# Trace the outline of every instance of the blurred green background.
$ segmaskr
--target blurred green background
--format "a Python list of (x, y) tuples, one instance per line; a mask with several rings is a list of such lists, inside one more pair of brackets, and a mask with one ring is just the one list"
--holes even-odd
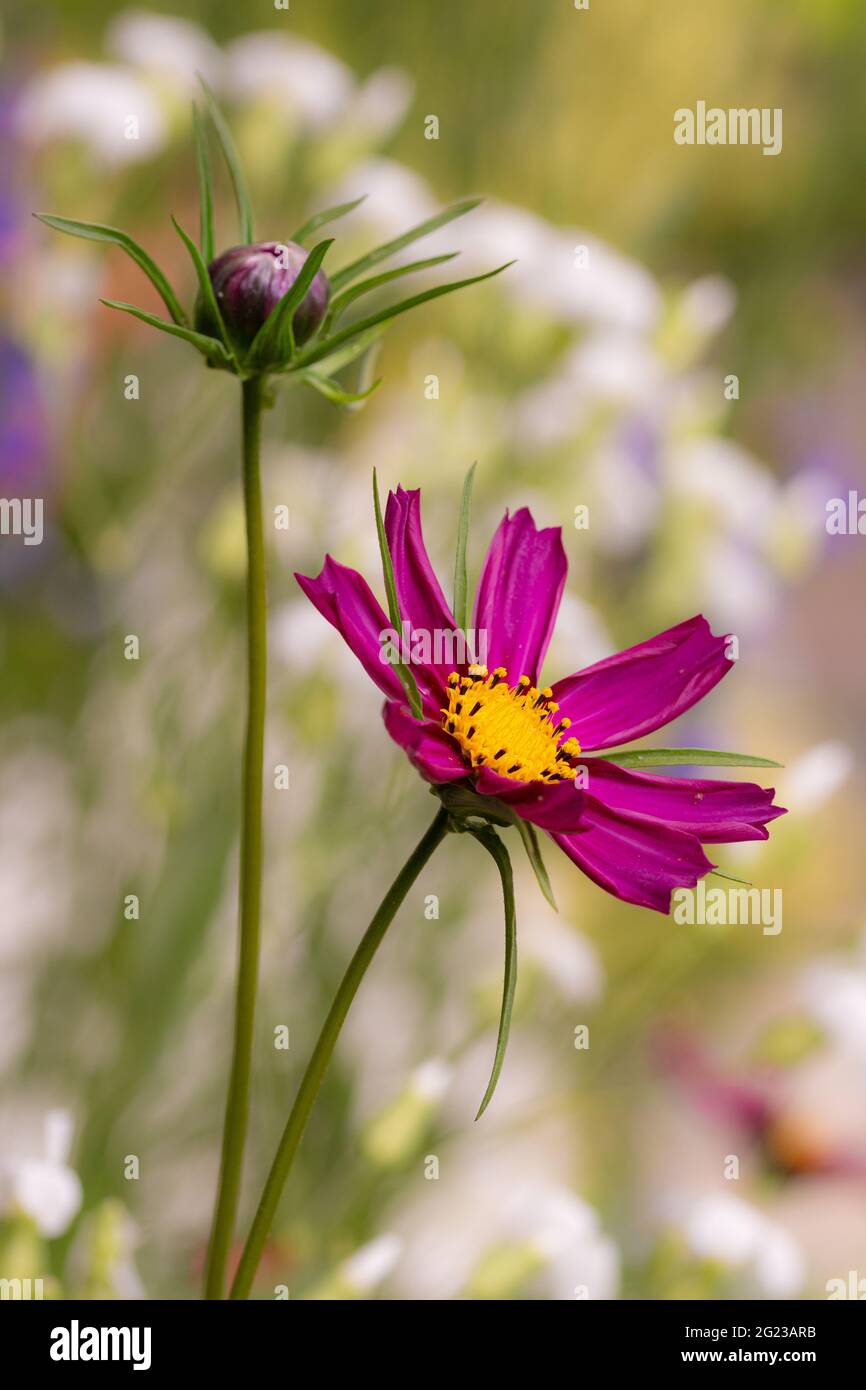
[[(150, 287), (119, 251), (61, 239), (30, 219), (34, 209), (125, 227), (157, 257), (190, 302), (193, 276), (168, 214), (194, 233), (198, 217), (188, 111), (197, 69), (207, 73), (227, 109), (247, 166), (262, 236), (284, 238), (312, 209), (368, 191), (368, 202), (337, 228), (336, 265), (470, 192), (487, 202), (435, 240), (472, 273), (517, 256), (513, 272), (394, 324), (376, 364), (386, 383), (362, 412), (340, 412), (306, 392), (280, 398), (266, 421), (265, 505), (290, 507), (291, 529), (269, 534), (271, 669), (266, 767), (289, 767), (289, 791), (267, 785), (264, 962), (244, 1224), (341, 970), (383, 890), (432, 814), (425, 788), (384, 734), (374, 690), (296, 588), (292, 572), (317, 573), (325, 551), (376, 575), (369, 478), (423, 488), (426, 542), (447, 588), (461, 478), (479, 460), (470, 552), (474, 575), (504, 507), (529, 503), (539, 524), (563, 525), (570, 581), (546, 671), (553, 679), (700, 611), (742, 643), (738, 669), (663, 742), (740, 749), (779, 759), (778, 800), (792, 810), (763, 845), (721, 847), (726, 870), (784, 893), (784, 929), (687, 927), (608, 899), (550, 847), (556, 918), (517, 856), (521, 971), (509, 1058), (491, 1110), (473, 1126), (495, 1040), (503, 946), (497, 884), (475, 847), (453, 836), (414, 889), (358, 998), (289, 1186), (256, 1292), (300, 1297), (827, 1297), (827, 1281), (866, 1267), (866, 945), (863, 937), (863, 537), (826, 534), (826, 501), (863, 486), (865, 12), (854, 0), (733, 0), (722, 9), (635, 0), (577, 11), (569, 0), (503, 5), (292, 0), (289, 12), (215, 2), (133, 10), (107, 3), (7, 3), (2, 35), (2, 495), (46, 498), (44, 544), (0, 540), (0, 1204), (0, 1275), (46, 1277), (59, 1296), (196, 1297), (216, 1173), (234, 965), (237, 801), (243, 690), (243, 562), (236, 385), (177, 344), (101, 307), (100, 295), (158, 309)], [(696, 104), (784, 109), (783, 152), (675, 145), (673, 112)], [(237, 239), (226, 186), (217, 207), (220, 246)], [(128, 111), (142, 116), (138, 143), (117, 135)], [(124, 660), (126, 635), (139, 636), (140, 660)]]

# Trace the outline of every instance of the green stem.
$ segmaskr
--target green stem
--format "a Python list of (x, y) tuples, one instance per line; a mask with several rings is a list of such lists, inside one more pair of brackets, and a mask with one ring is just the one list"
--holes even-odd
[(248, 562), (246, 594), (248, 703), (244, 752), (239, 887), (239, 947), (232, 1062), (224, 1121), (220, 1174), (205, 1276), (205, 1298), (222, 1299), (226, 1269), (234, 1232), (248, 1119), (255, 1008), (259, 963), (262, 845), (262, 793), (267, 659), (266, 632), (266, 583), (259, 457), (261, 432), (262, 380), (256, 377), (243, 382), (243, 478)]
[(230, 1294), (230, 1299), (245, 1299), (249, 1294), (285, 1183), (288, 1177), (308, 1119), (326, 1072), (341, 1029), (360, 984), (389, 926), (412, 884), (448, 831), (448, 814), (444, 808), (439, 811), (430, 827), (400, 871), (381, 903), (359, 944), (342, 980), (309, 1062), (271, 1167)]

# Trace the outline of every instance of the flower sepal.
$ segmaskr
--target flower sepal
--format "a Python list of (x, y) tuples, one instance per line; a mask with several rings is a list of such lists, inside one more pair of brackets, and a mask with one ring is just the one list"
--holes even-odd
[(432, 794), (438, 797), (449, 816), (449, 830), (455, 833), (469, 833), (475, 836), (494, 827), (505, 828), (512, 826), (517, 829), (542, 894), (554, 910), (558, 909), (533, 825), (519, 816), (514, 810), (499, 798), (478, 794), (468, 781), (433, 785), (430, 789)]
[(489, 825), (504, 827), (516, 824), (518, 817), (506, 804), (497, 798), (477, 794), (468, 781), (435, 785), (430, 788), (431, 794), (438, 797), (449, 816), (449, 829), (456, 833), (465, 833), (484, 828)]

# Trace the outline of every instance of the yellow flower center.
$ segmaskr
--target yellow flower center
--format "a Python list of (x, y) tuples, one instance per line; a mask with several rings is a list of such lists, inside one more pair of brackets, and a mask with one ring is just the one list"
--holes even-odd
[(442, 709), (443, 728), (456, 740), (472, 768), (486, 767), (517, 782), (573, 780), (577, 772), (570, 762), (581, 753), (580, 743), (572, 737), (559, 744), (561, 734), (572, 725), (568, 718), (555, 721), (558, 710), (551, 688), (537, 689), (524, 674), (514, 686), (508, 686), (506, 669), (500, 667), (489, 673), (485, 666), (472, 665), (464, 677), (453, 671), (448, 678), (448, 706)]

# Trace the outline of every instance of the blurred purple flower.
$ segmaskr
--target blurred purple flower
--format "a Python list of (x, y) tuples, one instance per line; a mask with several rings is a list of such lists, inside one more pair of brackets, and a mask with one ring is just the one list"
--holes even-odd
[(8, 338), (0, 336), (0, 495), (6, 498), (35, 496), (40, 494), (46, 480), (47, 434), (44, 408), (38, 377), (29, 355)]
[(758, 1147), (767, 1166), (784, 1177), (812, 1175), (866, 1177), (866, 1154), (853, 1152), (829, 1141), (801, 1112), (790, 1110), (780, 1095), (772, 1073), (745, 1079), (726, 1074), (707, 1060), (700, 1047), (688, 1036), (676, 1031), (668, 1031), (655, 1041), (655, 1057), (663, 1072), (679, 1084), (695, 1106), (716, 1123), (729, 1126)]

